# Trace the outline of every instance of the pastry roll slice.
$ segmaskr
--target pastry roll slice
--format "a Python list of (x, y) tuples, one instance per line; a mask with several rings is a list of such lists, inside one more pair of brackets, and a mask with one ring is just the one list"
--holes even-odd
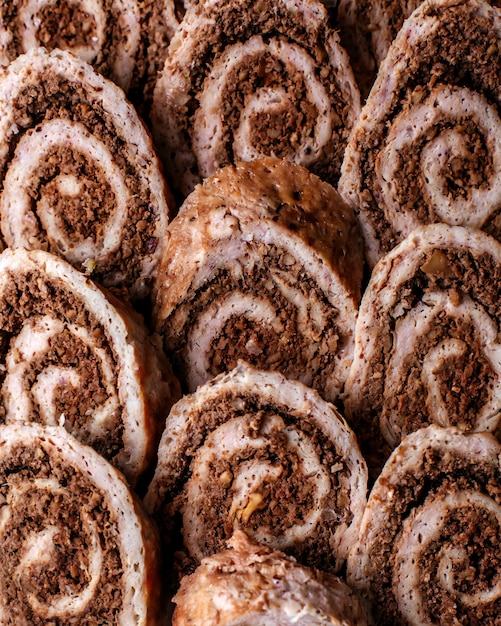
[(357, 322), (355, 355), (345, 389), (344, 406), (346, 417), (358, 436), (370, 466), (380, 467), (391, 451), (405, 435), (431, 423), (468, 430), (500, 432), (501, 402), (501, 346), (499, 339), (501, 312), (501, 244), (480, 230), (436, 224), (419, 228), (376, 265), (362, 301)]
[(151, 465), (169, 406), (178, 396), (177, 384), (158, 342), (148, 334), (142, 318), (110, 295), (106, 294), (83, 275), (62, 259), (43, 251), (26, 251), (20, 248), (14, 251), (7, 249), (0, 256), (0, 418), (2, 422), (29, 421), (52, 425), (62, 425), (77, 438), (90, 445), (123, 471), (132, 484)]
[(432, 425), (407, 436), (392, 455), (372, 489), (363, 518), (359, 541), (348, 560), (348, 583), (371, 601), (375, 623), (402, 625), (480, 624), (490, 626), (498, 625), (501, 612), (501, 558), (499, 548), (501, 537), (501, 446), (490, 433), (464, 433), (455, 428)]
[(16, 59), (0, 76), (0, 223), (3, 236), (8, 246), (47, 250), (61, 256), (105, 286), (123, 290), (124, 295), (136, 300), (146, 296), (161, 252), (165, 229), (169, 219), (169, 194), (149, 134), (131, 104), (127, 102), (121, 89), (95, 72), (92, 67), (69, 53), (57, 50), (49, 53), (42, 49), (35, 49)]
[(210, 557), (205, 558), (194, 574), (184, 578), (174, 600), (177, 605), (173, 616), (173, 626), (185, 626), (196, 624), (207, 626), (232, 626), (236, 624), (254, 624), (276, 626), (291, 624), (307, 626), (364, 626), (368, 624), (364, 609), (358, 597), (340, 578), (302, 566), (280, 552), (263, 546), (249, 540), (243, 532), (237, 531), (228, 543), (230, 548)]
[[(291, 554), (304, 564), (335, 572), (339, 570), (357, 536), (360, 518), (366, 502), (367, 468), (352, 432), (332, 405), (323, 401), (317, 393), (298, 382), (290, 381), (277, 372), (261, 372), (241, 363), (233, 371), (207, 383), (175, 404), (168, 417), (158, 452), (158, 464), (145, 498), (147, 509), (159, 522), (170, 545), (167, 550), (182, 550), (186, 553), (185, 570), (210, 555), (221, 550), (234, 530), (242, 530), (257, 541)], [(181, 544), (177, 544), (178, 522), (181, 527)]]
[(346, 52), (340, 45), (337, 34), (329, 26), (327, 10), (315, 0), (276, 0), (260, 3), (250, 0), (208, 0), (189, 7), (171, 42), (164, 68), (155, 87), (152, 111), (153, 135), (172, 182), (183, 197), (189, 194), (201, 179), (211, 176), (219, 168), (238, 161), (248, 161), (271, 155), (304, 165), (332, 184), (337, 183), (347, 141), (360, 109), (360, 98)]
[(345, 154), (339, 191), (357, 208), (365, 237), (367, 257), (372, 266), (386, 253), (419, 225), (437, 222), (481, 228), (497, 238), (501, 238), (501, 124), (499, 114), (501, 103), (499, 80), (501, 73), (501, 15), (498, 9), (481, 0), (430, 0), (422, 4), (407, 20), (392, 44), (354, 130)]
[(168, 228), (168, 240), (153, 289), (154, 303), (153, 319), (157, 330), (163, 336), (165, 348), (189, 391), (221, 372), (232, 369), (241, 357), (260, 369), (276, 369), (317, 389), (329, 402), (337, 398), (344, 384), (353, 354), (353, 336), (362, 280), (363, 253), (356, 218), (334, 189), (301, 166), (269, 157), (252, 163), (242, 163), (224, 168), (192, 192)]
[(42, 46), (51, 50), (56, 48), (68, 50), (97, 69), (101, 73), (109, 77), (123, 89), (127, 91), (134, 77), (141, 50), (141, 41), (142, 31), (140, 2), (136, 0), (63, 0), (56, 2), (52, 0), (17, 0), (0, 4), (0, 65), (6, 66), (16, 58), (32, 49)]
[(160, 625), (159, 616), (160, 583), (158, 561), (158, 536), (121, 474), (91, 448), (80, 443), (60, 427), (51, 427), (34, 424), (0, 425), (0, 556), (2, 564), (0, 579), (0, 620), (2, 624), (31, 625), (47, 624), (88, 626), (99, 624), (130, 626), (155, 626)]

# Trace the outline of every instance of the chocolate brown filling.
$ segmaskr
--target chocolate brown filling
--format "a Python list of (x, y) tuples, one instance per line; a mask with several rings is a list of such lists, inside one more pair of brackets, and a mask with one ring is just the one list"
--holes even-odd
[[(98, 438), (90, 432), (89, 420), (95, 410), (107, 400), (108, 392), (103, 382), (104, 377), (99, 360), (93, 358), (91, 347), (68, 332), (52, 339), (50, 349), (39, 359), (30, 364), (29, 374), (24, 381), (26, 390), (30, 389), (40, 373), (49, 367), (66, 367), (75, 369), (83, 382), (77, 387), (58, 387), (54, 396), (56, 414), (64, 416), (64, 424), (69, 432), (77, 433), (79, 439), (91, 445), (110, 461), (123, 449), (123, 426), (119, 409), (110, 415), (106, 428), (106, 434)], [(76, 324), (84, 327), (92, 338), (96, 346), (107, 353), (111, 362), (115, 364), (116, 359), (103, 327), (88, 310), (78, 294), (70, 293), (55, 281), (49, 282), (41, 274), (34, 272), (25, 275), (15, 274), (3, 294), (1, 311), (0, 360), (4, 362), (12, 339), (18, 335), (26, 319), (38, 316), (51, 315), (69, 324)], [(42, 420), (35, 401), (31, 419), (36, 422)], [(0, 404), (0, 419), (5, 420), (5, 407)], [(0, 386), (4, 382), (6, 371), (2, 370), (0, 374)]]
[[(499, 471), (477, 459), (475, 464), (454, 452), (430, 449), (426, 451), (422, 462), (395, 480), (388, 481), (388, 491), (394, 490), (394, 507), (387, 515), (387, 524), (380, 531), (370, 556), (371, 586), (374, 613), (379, 624), (408, 624), (399, 614), (391, 586), (395, 564), (395, 552), (403, 522), (413, 510), (417, 510), (435, 497), (440, 498), (460, 490), (470, 490), (485, 494), (500, 505)], [(424, 602), (433, 623), (454, 623), (467, 625), (496, 624), (501, 610), (501, 599), (473, 607), (464, 606), (454, 594), (447, 592), (437, 578), (437, 561), (440, 557), (440, 550), (452, 546), (464, 550), (470, 560), (470, 567), (460, 572), (457, 590), (470, 594), (483, 591), (498, 579), (501, 558), (498, 549), (501, 533), (498, 523), (484, 510), (476, 510), (471, 507), (461, 507), (451, 511), (446, 518), (440, 539), (429, 545), (415, 567), (420, 567), (420, 590), (424, 596)]]
[[(211, 469), (210, 484), (204, 508), (196, 512), (203, 521), (206, 555), (223, 548), (226, 540), (231, 536), (234, 524), (252, 534), (263, 528), (269, 528), (272, 535), (279, 537), (285, 531), (303, 523), (305, 514), (309, 514), (315, 504), (315, 495), (312, 486), (313, 477), (302, 474), (300, 460), (289, 446), (284, 431), (275, 431), (266, 437), (266, 448), (241, 448), (231, 458), (224, 458), (216, 454)], [(332, 571), (336, 566), (331, 544), (333, 532), (339, 524), (351, 524), (350, 496), (340, 484), (349, 471), (334, 444), (316, 425), (305, 417), (294, 420), (282, 406), (272, 404), (252, 394), (237, 397), (230, 393), (218, 397), (215, 402), (203, 406), (190, 418), (199, 428), (191, 431), (188, 439), (179, 442), (179, 458), (172, 456), (172, 484), (160, 515), (160, 524), (172, 533), (172, 521), (186, 506), (185, 484), (191, 474), (191, 459), (204, 444), (207, 436), (219, 426), (230, 419), (253, 417), (249, 422), (248, 437), (260, 437), (265, 418), (278, 415), (284, 420), (284, 428), (290, 426), (304, 433), (314, 448), (321, 467), (337, 468), (330, 473), (330, 493), (320, 504), (322, 508), (321, 520), (307, 537), (285, 550), (305, 564)], [(229, 517), (234, 494), (232, 484), (239, 471), (241, 463), (251, 459), (270, 463), (275, 467), (282, 466), (282, 472), (277, 480), (265, 482), (258, 487), (262, 500), (249, 517)], [(173, 534), (173, 548), (180, 547), (180, 526)], [(183, 568), (191, 569), (195, 564), (186, 554)], [(213, 515), (215, 510), (220, 512), (218, 516)]]
[[(22, 129), (34, 128), (36, 132), (44, 122), (54, 119), (62, 119), (81, 123), (108, 148), (121, 172), (126, 186), (130, 191), (121, 247), (102, 267), (96, 267), (93, 277), (97, 282), (109, 286), (113, 284), (115, 274), (138, 277), (142, 270), (143, 258), (155, 252), (158, 242), (155, 232), (155, 224), (158, 219), (156, 204), (146, 181), (128, 155), (127, 138), (119, 135), (110, 117), (86, 90), (85, 85), (46, 72), (42, 81), (33, 76), (31, 83), (24, 88), (13, 102), (14, 122)], [(81, 197), (70, 200), (67, 208), (68, 199), (64, 197), (65, 219), (71, 222), (71, 229), (96, 231), (96, 223), (109, 215), (110, 206), (115, 200), (113, 194), (106, 190), (95, 193), (96, 188), (102, 189), (101, 185), (104, 172), (99, 172), (93, 165), (83, 163), (83, 155), (61, 147), (51, 157), (43, 173), (43, 185), (30, 193), (37, 200), (46, 190), (52, 200), (54, 196), (51, 182), (57, 174), (75, 173), (81, 175), (85, 190)], [(20, 133), (10, 138), (10, 153), (14, 152)], [(75, 225), (86, 219), (90, 214), (92, 218), (89, 227)]]
[(455, 155), (448, 161), (441, 174), (443, 186), (435, 191), (453, 201), (467, 198), (472, 189), (481, 189), (488, 186), (490, 177), (494, 175), (492, 158), (489, 154), (486, 144), (486, 138), (480, 134), (477, 126), (470, 120), (454, 120), (454, 126), (446, 120), (442, 120), (425, 135), (408, 147), (400, 151), (396, 170), (400, 174), (395, 180), (396, 191), (395, 198), (401, 210), (410, 210), (423, 223), (437, 221), (433, 213), (433, 204), (427, 197), (427, 191), (423, 188), (424, 182), (424, 176), (419, 170), (419, 164), (421, 149), (430, 141), (450, 127), (457, 133), (460, 125), (465, 138), (465, 142), (468, 146), (469, 154), (467, 158), (461, 158)]
[[(263, 253), (263, 261), (244, 271), (244, 276), (238, 279), (227, 269), (216, 270), (197, 293), (188, 292), (184, 300), (163, 324), (166, 347), (180, 374), (186, 379), (186, 348), (190, 333), (200, 314), (215, 301), (235, 290), (245, 295), (261, 298), (271, 305), (284, 328), (280, 335), (266, 323), (239, 316), (230, 317), (210, 346), (209, 361), (211, 365), (210, 372), (212, 376), (233, 368), (239, 359), (243, 359), (255, 366), (266, 369), (277, 369), (286, 375), (296, 376), (300, 373), (312, 376), (307, 382), (319, 390), (323, 389), (334, 366), (336, 355), (348, 339), (340, 330), (337, 323), (338, 311), (327, 299), (311, 277), (307, 275), (302, 265), (273, 246), (267, 246)], [(272, 276), (275, 270), (280, 273), (280, 277), (295, 290), (300, 290), (303, 301), (307, 302), (315, 295), (315, 315), (306, 327), (299, 322), (297, 308), (281, 294)], [(186, 322), (181, 330), (176, 322), (176, 316), (187, 314)], [(318, 328), (314, 320), (319, 318), (319, 308), (326, 322), (322, 328)], [(176, 328), (176, 336), (171, 332), (171, 328)]]
[(37, 34), (38, 41), (49, 49), (59, 48), (66, 49), (78, 46), (84, 46), (97, 37), (97, 25), (94, 17), (86, 12), (81, 10), (70, 3), (63, 2), (57, 9), (45, 7), (40, 10), (37, 15), (41, 22)]
[[(391, 94), (392, 102), (387, 108), (389, 113), (370, 132), (363, 135), (362, 143), (356, 147), (361, 153), (361, 179), (364, 183), (360, 190), (364, 210), (374, 226), (382, 251), (388, 251), (398, 243), (400, 234), (395, 232), (379, 208), (383, 203), (375, 173), (379, 152), (384, 145), (388, 127), (396, 116), (424, 99), (435, 85), (443, 84), (464, 86), (485, 96), (489, 102), (500, 104), (498, 85), (501, 68), (501, 53), (498, 45), (490, 46), (492, 26), (486, 18), (478, 16), (473, 19), (468, 7), (458, 6), (448, 7), (446, 13), (440, 13), (441, 9), (429, 8), (428, 13), (437, 17), (441, 23), (440, 27), (431, 32), (412, 49), (404, 51), (409, 55), (408, 66), (399, 83), (399, 89)], [(467, 162), (451, 162), (446, 179), (449, 191), (455, 197), (463, 195), (469, 186), (481, 187), (486, 174), (492, 167), (490, 160), (485, 158), (485, 139), (470, 128), (470, 123), (461, 124), (469, 138), (472, 159)], [(401, 160), (404, 165), (402, 170), (400, 200), (403, 206), (412, 206), (417, 215), (428, 222), (428, 210), (421, 206), (422, 188), (420, 167), (415, 167), (417, 147), (413, 146), (411, 155), (402, 154)], [(492, 234), (497, 237), (501, 234), (499, 227), (492, 223)]]
[[(381, 432), (383, 409), (387, 409), (385, 419), (397, 427), (392, 435), (398, 439), (400, 429), (406, 434), (436, 421), (433, 402), (425, 403), (429, 390), (425, 385), (422, 376), (424, 359), (430, 350), (449, 338), (460, 340), (464, 347), (464, 353), (446, 357), (438, 374), (440, 396), (452, 423), (467, 430), (478, 428), (478, 412), (490, 399), (492, 385), (498, 380), (492, 365), (484, 352), (483, 342), (479, 338), (479, 328), (465, 318), (447, 316), (445, 310), (413, 344), (415, 348), (402, 362), (400, 384), (391, 388), (386, 386), (386, 379), (391, 371), (394, 352), (394, 338), (399, 331), (398, 323), (427, 300), (427, 295), (435, 293), (449, 294), (452, 304), (459, 305), (464, 298), (469, 298), (493, 320), (500, 319), (501, 311), (498, 286), (501, 276), (501, 269), (495, 259), (487, 253), (476, 256), (467, 249), (452, 248), (431, 248), (410, 268), (406, 279), (396, 286), (392, 306), (378, 312), (377, 321), (370, 330), (373, 350), (365, 356), (364, 370), (368, 373), (359, 394), (351, 396), (347, 405), (349, 422), (358, 438), (363, 453), (368, 463), (372, 477), (376, 478), (393, 448), (393, 443), (388, 443)], [(396, 262), (401, 265), (405, 259), (400, 258)]]
[[(220, 6), (213, 22), (207, 22), (205, 32), (199, 38), (191, 63), (183, 70), (191, 85), (190, 98), (185, 111), (176, 121), (188, 138), (191, 134), (192, 116), (198, 107), (197, 95), (202, 92), (206, 73), (202, 68), (210, 68), (226, 48), (240, 41), (246, 41), (255, 35), (271, 38), (283, 39), (286, 32), (288, 41), (302, 47), (317, 65), (316, 77), (324, 86), (331, 104), (331, 109), (336, 112), (338, 122), (333, 130), (335, 138), (324, 147), (322, 156), (310, 167), (316, 174), (330, 182), (337, 182), (346, 144), (351, 130), (349, 119), (352, 104), (344, 102), (334, 71), (324, 72), (328, 62), (325, 40), (327, 36), (327, 22), (319, 29), (309, 28), (308, 21), (288, 11), (283, 3), (274, 7), (272, 12), (266, 2), (253, 3), (251, 10), (243, 10), (241, 4)], [(268, 57), (263, 59), (250, 69), (248, 64), (239, 69), (228, 83), (235, 86), (228, 94), (226, 107), (231, 110), (231, 115), (223, 114), (228, 123), (226, 146), (229, 152), (226, 161), (220, 162), (221, 166), (232, 163), (231, 136), (244, 103), (241, 96), (262, 85), (271, 84), (282, 86), (291, 97), (291, 101), (297, 103), (297, 109), (281, 119), (270, 119), (255, 127), (256, 143), (264, 148), (269, 145), (277, 156), (288, 157), (295, 145), (301, 143), (300, 132), (307, 133), (311, 131), (316, 115), (315, 107), (304, 98), (303, 80), (294, 75), (285, 74), (277, 61)]]
[(477, 420), (478, 409), (490, 399), (489, 388), (496, 375), (478, 345), (476, 329), (455, 319), (447, 320), (443, 314), (437, 321), (437, 325), (421, 339), (413, 354), (413, 360), (403, 374), (398, 391), (387, 398), (384, 406), (399, 420), (403, 434), (407, 434), (429, 424), (433, 417), (428, 414), (427, 407), (423, 401), (428, 395), (421, 376), (423, 360), (430, 350), (439, 344), (441, 339), (458, 338), (469, 348), (460, 356), (455, 356), (444, 360), (439, 371), (434, 370), (434, 374), (440, 377), (439, 386), (442, 398), (448, 408), (447, 413), (450, 425), (459, 426), (467, 430), (478, 429)]
[[(32, 18), (33, 22), (39, 24), (35, 35), (40, 45), (50, 50), (58, 48), (72, 50), (80, 46), (87, 46), (97, 39), (98, 25), (95, 17), (80, 8), (72, 2), (64, 1), (54, 5), (42, 6)], [(102, 9), (106, 15), (107, 35), (102, 42), (102, 46), (95, 58), (91, 61), (97, 70), (105, 76), (109, 76), (112, 70), (110, 60), (115, 58), (114, 51), (121, 47), (125, 38), (118, 26), (120, 22), (120, 14), (113, 8), (113, 4), (101, 3)], [(19, 8), (24, 2), (11, 2), (2, 4), (0, 12), (4, 28), (11, 34), (11, 38), (4, 51), (12, 61), (25, 51), (20, 35), (24, 28), (24, 24), (20, 23)]]
[[(89, 625), (99, 623), (115, 623), (122, 608), (121, 560), (117, 540), (117, 530), (104, 498), (86, 478), (72, 467), (62, 466), (41, 447), (29, 449), (20, 445), (0, 466), (0, 500), (5, 505), (16, 486), (33, 484), (11, 501), (9, 522), (3, 528), (0, 551), (3, 565), (0, 586), (2, 590), (2, 604), (13, 623), (20, 621), (38, 626), (49, 622), (34, 611), (26, 597), (27, 593), (32, 593), (38, 602), (49, 606), (61, 597), (83, 593), (89, 582), (89, 561), (91, 550), (91, 539), (82, 517), (82, 510), (87, 513), (94, 528), (99, 529), (99, 543), (103, 558), (97, 590), (83, 611), (76, 616), (54, 617), (50, 623), (55, 626), (73, 623)], [(49, 562), (46, 554), (41, 554), (27, 567), (17, 570), (29, 538), (55, 527)], [(36, 482), (48, 478), (57, 480), (62, 493), (37, 486)]]
[[(95, 243), (98, 238), (103, 237), (106, 223), (115, 210), (116, 203), (113, 192), (110, 188), (105, 172), (99, 170), (85, 155), (66, 148), (60, 148), (47, 154), (45, 163), (41, 165), (37, 172), (37, 179), (32, 187), (27, 190), (34, 203), (42, 198), (55, 210), (61, 229), (72, 243), (77, 244), (90, 237)], [(61, 173), (75, 176), (79, 186), (78, 195), (70, 196), (61, 194), (56, 178)], [(48, 250), (55, 253), (66, 252), (58, 247), (49, 245)], [(36, 215), (36, 205), (34, 204), (33, 211)]]

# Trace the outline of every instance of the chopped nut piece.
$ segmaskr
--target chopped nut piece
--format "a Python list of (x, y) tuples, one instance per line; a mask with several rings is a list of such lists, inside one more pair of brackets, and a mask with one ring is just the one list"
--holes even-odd
[(430, 258), (421, 266), (421, 270), (426, 273), (435, 275), (440, 274), (445, 274), (448, 268), (448, 263), (446, 255), (440, 250), (436, 249), (433, 252)]
[(245, 509), (238, 511), (240, 519), (243, 524), (247, 524), (252, 514), (257, 510), (264, 508), (264, 499), (262, 494), (257, 492), (249, 494), (249, 499)]
[(231, 484), (233, 480), (233, 476), (231, 472), (229, 470), (225, 470), (219, 477), (219, 482), (223, 488), (228, 488)]

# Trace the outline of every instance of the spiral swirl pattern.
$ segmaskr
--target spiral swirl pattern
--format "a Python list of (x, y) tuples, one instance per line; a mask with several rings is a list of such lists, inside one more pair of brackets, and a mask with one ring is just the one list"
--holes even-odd
[(501, 17), (498, 10), (482, 0), (474, 0), (459, 4), (450, 0), (440, 0), (422, 4), (405, 23), (392, 45), (379, 71), (377, 80), (367, 100), (346, 151), (339, 190), (358, 208), (366, 240), (367, 256), (371, 266), (418, 225), (437, 222), (481, 228), (499, 239), (499, 212), (501, 207), (500, 150), (500, 99), (497, 83), (501, 68)]
[(46, 252), (7, 249), (0, 255), (0, 327), (1, 339), (0, 362), (0, 410), (2, 422), (36, 422), (47, 425), (61, 425), (82, 441), (93, 446), (123, 471), (134, 484), (151, 463), (159, 437), (163, 413), (177, 397), (177, 385), (159, 345), (150, 337), (141, 318), (88, 281), (85, 276), (60, 259)]
[(212, 0), (189, 7), (173, 39), (163, 72), (155, 87), (152, 111), (154, 137), (174, 183), (185, 197), (201, 179), (212, 175), (220, 167), (242, 160), (246, 161), (271, 155), (304, 165), (332, 184), (337, 183), (344, 151), (350, 132), (359, 113), (360, 99), (346, 53), (341, 47), (336, 34), (329, 29), (327, 13), (323, 5), (306, 0), (283, 0), (270, 6), (245, 0)]
[(0, 618), (3, 623), (32, 624), (143, 624), (157, 624), (159, 580), (155, 553), (157, 538), (145, 515), (123, 479), (104, 459), (90, 448), (79, 443), (62, 428), (12, 424), (0, 426), (1, 472), (0, 501), (0, 550), (2, 561)]
[(464, 433), (453, 427), (444, 428), (433, 425), (411, 434), (396, 449), (373, 487), (363, 518), (359, 541), (348, 562), (348, 581), (362, 593), (370, 598), (377, 623), (412, 624), (475, 623), (496, 624), (501, 604), (500, 560), (497, 547), (501, 533), (501, 518), (499, 444), (489, 433)]
[(46, 249), (61, 256), (105, 286), (119, 288), (133, 300), (148, 295), (153, 273), (161, 253), (163, 234), (169, 219), (169, 195), (149, 136), (133, 107), (128, 103), (120, 89), (94, 72), (90, 66), (61, 51), (48, 52), (36, 49), (16, 59), (0, 79), (0, 104), (3, 113), (0, 122), (0, 213), (2, 234), (8, 246)]
[[(353, 336), (362, 278), (362, 255), (357, 225), (353, 214), (334, 189), (301, 166), (269, 157), (255, 162), (228, 166), (199, 186), (187, 199), (168, 228), (168, 241), (153, 290), (155, 305), (153, 315), (155, 326), (164, 339), (164, 345), (189, 391), (221, 372), (231, 370), (240, 358), (259, 368), (277, 370), (316, 389), (331, 402), (338, 397), (346, 378), (353, 354)], [(344, 262), (349, 253), (350, 269)]]
[(31, 50), (42, 46), (50, 50), (57, 48), (67, 50), (86, 62), (93, 65), (99, 72), (110, 78), (127, 92), (132, 82), (137, 60), (141, 47), (141, 12), (139, 4), (136, 0), (114, 0), (107, 2), (100, 0), (21, 0), (17, 2), (5, 3), (0, 7), (0, 64), (6, 66), (17, 57)]
[(165, 529), (177, 513), (182, 520), (182, 536), (184, 545), (193, 562), (198, 563), (205, 557), (221, 550), (234, 530), (243, 530), (257, 541), (295, 555), (301, 562), (334, 571), (341, 567), (358, 530), (358, 521), (364, 508), (367, 483), (367, 470), (353, 434), (331, 404), (326, 403), (313, 391), (297, 382), (289, 381), (277, 372), (261, 372), (241, 363), (232, 372), (220, 376), (175, 404), (169, 415), (158, 453), (159, 461), (145, 500), (148, 509)]
[(501, 249), (497, 241), (480, 230), (436, 224), (417, 228), (412, 234), (376, 265), (361, 303), (355, 336), (355, 354), (345, 389), (345, 409), (347, 417), (360, 438), (363, 449), (372, 450), (372, 459), (376, 466), (381, 466), (391, 450), (406, 434), (430, 423), (456, 427), (466, 430), (499, 432), (501, 408), (501, 347), (499, 343), (499, 324), (497, 276), (501, 270)]
[(340, 578), (304, 567), (277, 550), (273, 550), (248, 539), (243, 532), (237, 530), (228, 543), (231, 548), (204, 559), (194, 574), (183, 579), (174, 599), (176, 606), (173, 617), (173, 626), (185, 626), (196, 623), (202, 623), (206, 626), (228, 626), (238, 624), (259, 624), (265, 626), (286, 626), (292, 624), (303, 626), (367, 626), (368, 621), (360, 601), (356, 595)]

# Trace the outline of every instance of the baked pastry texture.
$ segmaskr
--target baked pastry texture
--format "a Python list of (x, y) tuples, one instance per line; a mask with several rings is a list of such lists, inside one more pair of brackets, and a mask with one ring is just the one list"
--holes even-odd
[(167, 241), (153, 290), (153, 322), (180, 377), (189, 391), (221, 372), (232, 369), (240, 357), (261, 369), (275, 369), (316, 389), (331, 402), (338, 397), (346, 378), (353, 354), (353, 336), (362, 283), (363, 253), (359, 229), (353, 213), (333, 188), (301, 166), (270, 157), (253, 162), (225, 167), (190, 194), (167, 230)]
[(78, 439), (93, 446), (96, 450), (121, 469), (133, 485), (152, 464), (167, 411), (179, 393), (178, 384), (158, 341), (148, 333), (142, 318), (128, 307), (102, 290), (65, 261), (45, 251), (28, 251), (21, 248), (14, 250), (7, 249), (0, 256), (0, 422), (36, 422), (51, 425), (62, 425)]
[(340, 46), (338, 36), (329, 25), (327, 11), (320, 2), (308, 0), (279, 0), (257, 3), (253, 0), (211, 0), (190, 5), (171, 41), (165, 65), (155, 87), (151, 114), (154, 138), (173, 185), (184, 198), (204, 178), (211, 176), (219, 168), (237, 161), (248, 161), (271, 155), (304, 165), (332, 184), (337, 183), (347, 141), (360, 110), (360, 97), (346, 51)]
[(345, 154), (339, 189), (358, 211), (366, 243), (367, 258), (371, 266), (419, 225), (437, 222), (481, 228), (497, 238), (501, 236), (499, 212), (501, 208), (501, 126), (499, 114), (501, 99), (499, 80), (501, 73), (501, 15), (498, 9), (481, 0), (431, 0), (422, 4), (405, 22), (391, 46), (356, 125)]
[(207, 626), (226, 626), (243, 623), (276, 626), (291, 624), (310, 626), (366, 626), (368, 622), (364, 608), (356, 595), (340, 578), (302, 566), (282, 553), (250, 541), (243, 532), (237, 531), (228, 542), (229, 548), (215, 555), (205, 558), (194, 574), (183, 579), (174, 600), (177, 605), (173, 616), (173, 626), (185, 626), (196, 624)]
[(393, 448), (409, 433), (431, 423), (468, 430), (500, 432), (501, 394), (501, 346), (499, 339), (501, 312), (500, 308), (501, 244), (481, 230), (434, 224), (418, 228), (376, 265), (362, 300), (357, 323), (355, 356), (345, 388), (344, 409), (348, 421), (357, 434), (368, 462), (374, 468), (380, 468)]
[(34, 49), (14, 60), (0, 76), (0, 222), (2, 234), (8, 247), (43, 248), (61, 256), (105, 286), (121, 289), (124, 296), (136, 300), (148, 296), (153, 274), (161, 254), (164, 232), (170, 217), (172, 202), (148, 131), (120, 88), (94, 71), (92, 67), (69, 53), (58, 50), (48, 53), (43, 49)]
[(94, 66), (99, 72), (110, 78), (123, 89), (127, 91), (133, 81), (141, 50), (142, 27), (140, 2), (136, 0), (85, 0), (54, 2), (30, 0), (18, 0), (0, 4), (0, 65), (6, 66), (16, 58), (32, 49), (42, 46), (50, 50), (57, 48), (67, 50)]
[(241, 363), (234, 370), (203, 385), (193, 394), (185, 396), (174, 405), (168, 417), (158, 452), (158, 463), (145, 498), (146, 509), (158, 520), (169, 551), (185, 552), (186, 558), (181, 567), (188, 571), (205, 557), (220, 551), (235, 530), (242, 530), (257, 541), (291, 554), (304, 564), (335, 572), (343, 566), (351, 546), (357, 537), (360, 519), (366, 503), (367, 468), (352, 432), (332, 405), (322, 400), (316, 392), (296, 381), (289, 381), (277, 372), (261, 372)]
[(0, 577), (0, 619), (2, 624), (39, 626), (43, 624), (88, 626), (99, 624), (130, 626), (159, 626), (160, 593), (157, 533), (120, 473), (91, 448), (78, 442), (62, 428), (28, 424), (0, 425), (0, 497), (1, 501), (0, 554), (2, 565)]
[(372, 489), (363, 518), (359, 540), (348, 561), (348, 583), (363, 596), (370, 600), (376, 623), (403, 626), (422, 624), (498, 624), (501, 611), (501, 597), (499, 540), (501, 535), (501, 446), (490, 433), (465, 433), (455, 428), (432, 425), (407, 436), (391, 456)]

